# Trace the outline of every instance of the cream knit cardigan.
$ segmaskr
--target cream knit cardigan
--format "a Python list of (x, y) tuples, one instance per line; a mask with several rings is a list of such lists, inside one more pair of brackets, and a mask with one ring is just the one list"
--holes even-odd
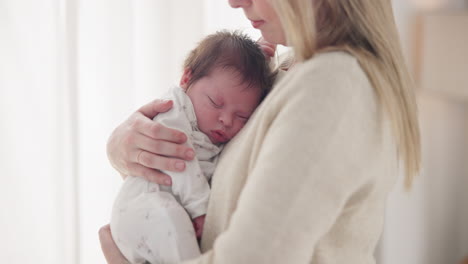
[(297, 65), (282, 78), (259, 107), (243, 130), (226, 147), (213, 177), (212, 190), (202, 242), (203, 256), (185, 263), (210, 263), (235, 264), (254, 263), (283, 264), (306, 263), (322, 264), (337, 263), (356, 264), (375, 263), (373, 253), (382, 231), (386, 198), (397, 177), (398, 169), (396, 150), (388, 118), (384, 115), (369, 80), (356, 59), (345, 52), (332, 52), (318, 55), (307, 61)]

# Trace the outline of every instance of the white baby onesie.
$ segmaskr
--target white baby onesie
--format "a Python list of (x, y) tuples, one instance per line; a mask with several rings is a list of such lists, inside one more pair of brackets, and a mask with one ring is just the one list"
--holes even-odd
[(196, 239), (191, 219), (206, 214), (210, 192), (209, 181), (213, 173), (221, 147), (215, 145), (209, 140), (208, 136), (198, 130), (197, 121), (193, 106), (190, 99), (180, 87), (173, 87), (166, 98), (173, 100), (173, 108), (168, 112), (158, 114), (154, 119), (163, 125), (180, 130), (186, 134), (188, 139), (185, 144), (195, 150), (196, 156), (192, 161), (186, 163), (186, 170), (182, 173), (163, 171), (172, 177), (172, 187), (162, 186), (150, 182), (140, 177), (127, 177), (114, 203), (110, 224), (113, 238), (123, 255), (132, 263), (177, 263), (201, 255)]

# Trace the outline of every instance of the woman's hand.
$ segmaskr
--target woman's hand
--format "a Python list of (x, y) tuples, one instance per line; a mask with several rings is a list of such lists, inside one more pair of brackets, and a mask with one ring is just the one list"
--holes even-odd
[(110, 226), (109, 224), (100, 228), (99, 233), (99, 237), (102, 251), (105, 257), (108, 264), (127, 264), (129, 263), (125, 257), (122, 254), (115, 243), (113, 239), (111, 233)]
[(269, 62), (271, 59), (275, 54), (277, 45), (275, 44), (273, 44), (267, 41), (262, 37), (261, 37), (257, 40), (257, 44), (259, 45), (267, 60)]
[(204, 226), (205, 218), (206, 215), (201, 215), (203, 216), (199, 216), (193, 219), (192, 220), (193, 225), (195, 230), (195, 232), (197, 239), (201, 239), (201, 238), (203, 231)]
[(133, 114), (123, 123), (114, 130), (109, 139), (107, 145), (107, 155), (113, 167), (120, 172), (123, 177), (130, 175), (143, 177), (150, 181), (160, 184), (167, 185), (171, 185), (170, 177), (158, 170), (178, 171), (182, 171), (186, 168), (184, 160), (191, 160), (194, 156), (194, 150), (182, 144), (188, 139), (184, 133), (174, 129), (168, 128), (151, 119), (159, 113), (166, 112), (172, 108), (172, 101), (156, 100), (145, 105)]

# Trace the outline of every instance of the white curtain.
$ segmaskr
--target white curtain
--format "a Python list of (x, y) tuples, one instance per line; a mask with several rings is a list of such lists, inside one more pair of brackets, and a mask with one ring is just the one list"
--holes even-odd
[(56, 263), (77, 258), (77, 228), (76, 193), (75, 130), (76, 116), (72, 108), (73, 102), (74, 87), (68, 85), (69, 81), (68, 52), (65, 48), (68, 36), (64, 29), (67, 23), (66, 14), (66, 7), (63, 2), (50, 0), (44, 1), (0, 0), (0, 9), (0, 155), (1, 180), (0, 189), (0, 199), (2, 235), (0, 245), (0, 260), (6, 263)]
[(209, 0), (0, 0), (0, 166), (2, 175), (0, 187), (1, 225), (4, 229), (0, 245), (0, 259), (6, 263), (104, 263), (97, 236), (98, 228), (108, 222), (113, 200), (122, 181), (108, 163), (105, 151), (106, 141), (112, 130), (139, 106), (162, 94), (173, 83), (177, 83), (183, 59), (200, 38), (221, 28), (242, 28), (256, 39), (260, 35), (253, 31), (240, 10), (232, 10), (225, 1)]

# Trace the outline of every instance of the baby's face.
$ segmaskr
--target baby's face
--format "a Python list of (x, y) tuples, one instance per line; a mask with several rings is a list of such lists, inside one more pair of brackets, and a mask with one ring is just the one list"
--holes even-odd
[(248, 87), (248, 83), (243, 83), (239, 73), (231, 69), (223, 69), (215, 68), (210, 75), (203, 77), (192, 84), (187, 93), (192, 102), (200, 131), (207, 135), (214, 144), (226, 143), (240, 131), (256, 108), (260, 101), (261, 95), (260, 89), (256, 87)]

